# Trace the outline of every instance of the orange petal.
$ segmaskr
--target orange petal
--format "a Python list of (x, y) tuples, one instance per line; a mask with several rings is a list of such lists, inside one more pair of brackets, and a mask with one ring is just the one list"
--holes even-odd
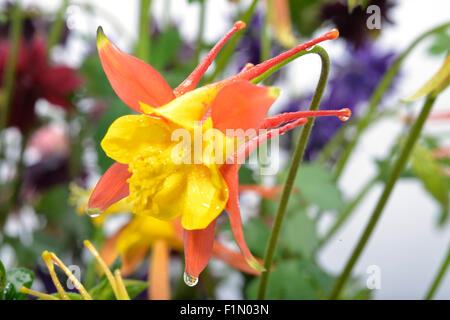
[(97, 183), (90, 197), (88, 204), (88, 211), (99, 214), (104, 211), (110, 206), (116, 202), (129, 195), (129, 187), (127, 181), (131, 174), (128, 170), (128, 165), (123, 164), (116, 162), (104, 174)]
[(226, 209), (228, 213), (230, 221), (232, 232), (237, 243), (248, 265), (249, 265), (254, 269), (258, 271), (264, 271), (264, 268), (252, 254), (247, 245), (244, 236), (240, 212), (239, 201), (239, 192), (238, 169), (236, 165), (225, 164), (220, 169), (223, 176), (228, 186), (229, 192), (229, 199), (227, 203)]
[(213, 248), (213, 256), (223, 261), (232, 267), (245, 273), (256, 275), (260, 275), (261, 272), (256, 270), (249, 266), (244, 256), (240, 253), (233, 250), (227, 248), (216, 241), (215, 240)]
[(157, 107), (166, 104), (175, 98), (175, 97), (170, 87), (160, 74), (153, 68), (144, 62), (136, 58), (121, 51), (109, 41), (100, 26), (97, 32), (97, 43), (99, 55), (104, 70), (112, 87), (121, 100), (131, 108), (141, 113), (139, 102), (142, 102), (153, 107)]
[(107, 265), (110, 266), (117, 258), (119, 253), (117, 249), (117, 242), (120, 237), (121, 233), (125, 228), (128, 225), (126, 225), (121, 228), (104, 242), (101, 248), (100, 255)]
[(240, 129), (245, 130), (253, 128), (257, 129), (265, 117), (270, 107), (279, 95), (279, 89), (272, 87), (257, 86), (246, 81), (236, 81), (227, 85), (220, 90), (213, 102), (211, 106), (211, 114), (214, 128), (220, 130), (225, 134), (227, 129)]
[(190, 276), (197, 278), (201, 272), (207, 265), (211, 257), (213, 246), (216, 220), (213, 220), (205, 229), (191, 230), (184, 230), (184, 241), (185, 263), (185, 273)]
[(200, 80), (201, 78), (213, 61), (215, 57), (220, 50), (227, 41), (234, 33), (243, 28), (245, 28), (245, 23), (241, 21), (237, 21), (234, 25), (232, 29), (227, 32), (211, 50), (188, 77), (174, 90), (175, 95), (178, 96), (182, 95), (185, 93), (194, 89)]
[(152, 250), (148, 276), (149, 286), (148, 291), (149, 299), (154, 300), (170, 300), (170, 289), (169, 266), (169, 248), (167, 243), (163, 240), (159, 240), (154, 243)]

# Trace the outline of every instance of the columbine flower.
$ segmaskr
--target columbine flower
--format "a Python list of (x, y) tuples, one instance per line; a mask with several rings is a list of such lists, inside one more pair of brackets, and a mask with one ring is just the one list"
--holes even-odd
[[(184, 231), (185, 279), (188, 285), (196, 284), (198, 276), (210, 259), (213, 249), (216, 218), (224, 209), (228, 212), (234, 236), (248, 264), (257, 270), (264, 270), (245, 244), (240, 214), (238, 196), (238, 159), (245, 159), (260, 143), (306, 122), (306, 117), (321, 115), (335, 115), (347, 120), (350, 115), (350, 110), (287, 113), (269, 118), (265, 117), (267, 111), (279, 94), (276, 88), (253, 85), (250, 81), (289, 57), (322, 41), (338, 38), (338, 30), (333, 30), (316, 39), (296, 47), (256, 66), (248, 66), (234, 77), (196, 89), (196, 85), (212, 62), (216, 54), (231, 35), (246, 25), (238, 21), (188, 77), (173, 91), (156, 70), (143, 62), (119, 50), (106, 37), (100, 27), (98, 31), (98, 49), (103, 68), (116, 94), (130, 107), (141, 114), (124, 116), (116, 120), (110, 127), (101, 144), (106, 154), (117, 162), (100, 179), (91, 195), (87, 213), (97, 215), (119, 200), (128, 196), (133, 203), (133, 212), (148, 215), (161, 220), (170, 220), (180, 217)], [(171, 136), (179, 129), (185, 132), (201, 135), (213, 131), (200, 147), (200, 158), (191, 145), (182, 147)], [(250, 130), (267, 129), (265, 133), (244, 140), (234, 135), (228, 136), (230, 130)], [(229, 153), (228, 146), (237, 144), (237, 152)], [(179, 156), (180, 164), (174, 160), (174, 154)]]
[[(44, 251), (42, 257), (46, 265), (55, 286), (58, 292), (57, 294), (48, 294), (39, 292), (23, 287), (19, 288), (21, 292), (27, 294), (46, 300), (72, 300), (71, 295), (65, 291), (55, 272), (54, 263), (60, 268), (61, 268), (71, 281), (79, 292), (83, 300), (93, 300), (90, 294), (65, 264), (52, 252)], [(97, 261), (100, 267), (106, 276), (116, 297), (117, 300), (130, 300), (129, 296), (123, 281), (120, 270), (115, 270), (113, 274), (95, 248), (89, 241), (85, 240), (84, 244), (89, 251), (90, 251)]]

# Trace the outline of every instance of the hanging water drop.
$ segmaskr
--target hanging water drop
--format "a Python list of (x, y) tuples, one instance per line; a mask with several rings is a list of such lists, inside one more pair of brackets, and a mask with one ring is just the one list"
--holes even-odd
[(348, 121), (350, 118), (350, 117), (346, 115), (341, 115), (343, 116), (338, 116), (339, 120), (343, 121), (344, 122)]
[(185, 272), (183, 278), (184, 276), (184, 280), (185, 284), (191, 287), (195, 286), (198, 282), (198, 277), (195, 277), (190, 275)]
[(100, 209), (96, 208), (87, 208), (86, 211), (86, 213), (89, 217), (94, 218), (100, 216), (102, 212)]

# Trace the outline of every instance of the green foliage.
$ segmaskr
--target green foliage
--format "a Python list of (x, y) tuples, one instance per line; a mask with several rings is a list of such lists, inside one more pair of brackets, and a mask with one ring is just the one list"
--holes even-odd
[(5, 269), (0, 259), (0, 300), (3, 300), (4, 298), (4, 292), (7, 282), (7, 278)]
[[(4, 286), (2, 295), (4, 299), (9, 300), (22, 300), (27, 296), (19, 291), (22, 286), (30, 288), (34, 280), (34, 274), (31, 270), (24, 268), (14, 268), (6, 272), (6, 281), (4, 281)], [(1, 277), (1, 270), (0, 275)]]
[(244, 226), (244, 231), (245, 237), (247, 244), (253, 253), (254, 254), (259, 257), (263, 257), (265, 252), (270, 233), (268, 226), (264, 222), (259, 219), (250, 219)]
[(308, 202), (317, 205), (320, 209), (327, 210), (342, 210), (345, 205), (340, 191), (333, 180), (333, 176), (330, 170), (318, 164), (312, 164), (306, 163), (301, 165), (294, 185), (298, 188), (300, 195)]
[(433, 38), (434, 38), (431, 45), (428, 49), (430, 54), (434, 55), (438, 55), (445, 54), (449, 51), (450, 45), (450, 34), (445, 30), (444, 30), (435, 34)]
[(319, 239), (316, 230), (316, 223), (309, 218), (304, 210), (299, 210), (296, 212), (289, 212), (284, 223), (281, 235), (281, 244), (292, 254), (296, 254), (305, 257), (311, 257), (318, 243)]
[(324, 3), (326, 3), (326, 0), (291, 0), (289, 2), (291, 17), (292, 25), (298, 32), (302, 37), (307, 37), (311, 36), (314, 31), (321, 25), (320, 15), (320, 11)]
[(449, 213), (449, 191), (447, 182), (443, 175), (440, 165), (435, 159), (431, 151), (426, 148), (423, 144), (417, 144), (413, 151), (411, 159), (412, 159), (412, 165), (411, 170), (421, 181), (425, 188), (437, 201), (441, 206), (440, 224), (444, 223), (448, 219)]

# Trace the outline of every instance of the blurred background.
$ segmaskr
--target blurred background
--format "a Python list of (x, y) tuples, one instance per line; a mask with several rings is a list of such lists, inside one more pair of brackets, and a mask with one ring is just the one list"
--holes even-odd
[[(86, 265), (86, 255), (81, 246), (83, 239), (93, 240), (99, 246), (130, 219), (130, 215), (109, 216), (103, 225), (92, 223), (80, 208), (83, 197), (70, 191), (69, 184), (88, 190), (112, 163), (98, 146), (108, 127), (114, 119), (130, 112), (114, 94), (102, 70), (96, 49), (96, 29), (101, 26), (111, 41), (124, 51), (138, 56), (156, 68), (173, 88), (183, 80), (218, 39), (249, 10), (254, 1), (226, 1), (152, 0), (142, 33), (142, 1), (100, 1), (20, 0), (21, 26), (15, 72), (9, 71), (10, 52), (14, 52), (13, 28), (15, 1), (0, 0), (0, 72), (2, 76), (0, 96), (3, 106), (10, 105), (8, 114), (1, 108), (0, 200), (2, 204), (0, 258), (6, 269), (22, 266), (32, 269), (36, 275), (35, 289), (52, 290), (39, 257), (43, 250), (53, 250), (70, 263)], [(280, 250), (290, 259), (295, 258), (308, 265), (297, 268), (317, 268), (304, 278), (303, 291), (291, 293), (285, 288), (272, 298), (303, 299), (324, 298), (318, 293), (321, 281), (328, 283), (342, 270), (365, 226), (383, 188), (381, 172), (400, 135), (404, 132), (408, 117), (415, 117), (422, 106), (421, 102), (403, 103), (402, 99), (409, 97), (437, 72), (450, 48), (449, 28), (425, 39), (408, 55), (378, 108), (380, 115), (363, 134), (336, 184), (327, 180), (331, 170), (317, 168), (319, 162), (327, 168), (338, 159), (340, 143), (326, 161), (320, 161), (327, 144), (341, 128), (339, 121), (318, 118), (306, 153), (311, 179), (300, 181), (299, 188), (316, 182), (314, 172), (326, 178), (313, 190), (308, 209), (295, 202), (290, 211), (306, 212), (304, 220), (292, 218), (293, 230), (287, 230)], [(206, 80), (219, 79), (234, 74), (248, 62), (257, 63), (335, 27), (340, 31), (340, 39), (323, 44), (331, 59), (331, 73), (321, 109), (351, 108), (356, 122), (364, 113), (378, 82), (399, 55), (421, 34), (450, 20), (450, 2), (446, 0), (424, 1), (417, 0), (367, 1), (381, 8), (380, 29), (369, 30), (366, 24), (368, 15), (363, 7), (356, 7), (350, 14), (347, 1), (322, 1), (286, 0), (287, 17), (277, 8), (268, 9), (266, 1), (257, 1), (246, 28), (228, 59), (220, 54), (206, 75)], [(347, 298), (404, 299), (422, 299), (446, 254), (450, 241), (448, 210), (450, 152), (436, 157), (436, 149), (450, 147), (450, 90), (441, 93), (432, 113), (448, 115), (427, 122), (421, 143), (424, 150), (398, 182), (372, 238), (354, 270), (355, 293)], [(281, 97), (271, 109), (270, 114), (307, 108), (320, 73), (320, 60), (308, 54), (285, 67), (270, 79), (271, 84), (281, 88)], [(276, 210), (276, 200), (264, 200), (252, 191), (240, 195), (248, 243), (256, 255), (263, 256), (268, 230), (262, 221)], [(197, 293), (197, 297), (236, 299), (252, 297), (253, 280), (214, 261), (211, 266), (212, 293)], [(255, 168), (247, 167), (240, 171), (245, 183), (272, 185), (281, 182), (288, 162), (294, 133), (283, 137), (283, 154), (274, 162), (281, 163), (280, 173), (272, 177), (259, 177)], [(326, 242), (321, 241), (348, 205), (366, 186), (367, 191), (346, 220)], [(381, 272), (381, 289), (367, 290), (368, 267), (376, 265)], [(435, 299), (448, 299), (450, 295), (450, 277), (447, 273), (435, 295)], [(182, 257), (174, 257), (171, 272), (176, 284), (182, 269)], [(432, 167), (443, 168), (436, 171), (413, 169), (431, 155)], [(426, 176), (442, 175), (442, 179), (431, 186)], [(145, 267), (134, 272), (134, 277), (145, 279)], [(268, 37), (260, 35), (268, 23)], [(223, 241), (231, 239), (224, 229)], [(14, 73), (12, 81), (7, 82), (9, 73)], [(140, 38), (148, 34), (148, 42)]]

